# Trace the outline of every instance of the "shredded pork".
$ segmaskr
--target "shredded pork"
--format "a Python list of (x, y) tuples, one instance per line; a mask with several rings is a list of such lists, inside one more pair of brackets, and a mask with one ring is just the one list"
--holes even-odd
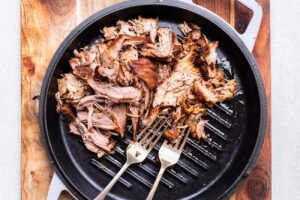
[[(184, 22), (178, 25), (184, 36), (184, 40), (179, 40), (172, 28), (160, 27), (157, 19), (140, 17), (127, 21), (118, 21), (115, 26), (105, 27), (101, 30), (105, 39), (79, 51), (74, 49), (74, 55), (69, 61), (71, 72), (62, 75), (62, 79), (58, 79), (58, 90), (55, 96), (57, 101), (57, 112), (63, 114), (70, 119), (69, 128), (70, 132), (81, 137), (87, 149), (101, 157), (107, 153), (112, 153), (116, 145), (115, 137), (126, 137), (127, 133), (126, 122), (131, 121), (134, 139), (139, 130), (146, 126), (150, 126), (158, 116), (166, 113), (177, 122), (184, 117), (190, 119), (186, 125), (190, 127), (192, 137), (199, 139), (206, 137), (204, 127), (208, 120), (205, 120), (206, 108), (221, 102), (232, 99), (237, 90), (237, 85), (235, 80), (226, 81), (223, 70), (217, 66), (217, 56), (218, 41), (209, 42), (198, 25)], [(165, 138), (171, 142), (175, 142), (181, 133), (180, 127), (173, 127), (164, 133)]]

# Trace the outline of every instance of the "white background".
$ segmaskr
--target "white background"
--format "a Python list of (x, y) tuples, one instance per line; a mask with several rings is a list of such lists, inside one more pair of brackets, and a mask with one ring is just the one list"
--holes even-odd
[[(273, 199), (284, 200), (299, 199), (300, 193), (300, 87), (300, 5), (299, 0), (271, 0), (271, 21), (272, 71), (272, 131), (273, 181)], [(16, 0), (0, 0), (0, 6), (1, 10), (0, 15), (0, 80), (0, 195), (1, 199), (20, 199), (20, 185), (21, 153), (20, 107), (21, 81), (20, 70), (20, 2)]]

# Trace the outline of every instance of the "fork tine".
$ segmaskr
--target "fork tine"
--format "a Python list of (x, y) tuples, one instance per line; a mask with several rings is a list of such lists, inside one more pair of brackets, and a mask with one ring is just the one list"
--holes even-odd
[[(140, 141), (139, 140), (140, 144), (141, 144), (145, 143), (147, 138), (148, 138), (150, 134), (154, 132), (157, 127), (159, 124), (159, 122), (162, 120), (159, 120), (154, 126), (150, 128), (150, 130), (147, 129), (147, 132), (142, 136), (140, 137), (142, 137)], [(154, 134), (151, 135), (153, 136)]]
[(182, 140), (184, 134), (187, 128), (184, 128), (181, 132), (181, 134), (177, 140), (177, 141), (174, 146), (175, 149), (177, 149)]
[[(153, 142), (151, 146), (154, 146), (158, 141), (163, 134), (163, 133), (166, 128), (167, 130), (168, 126), (165, 127), (163, 126), (165, 125), (168, 120), (166, 118), (159, 127), (159, 128), (155, 130), (152, 132), (152, 136), (146, 141), (145, 140), (145, 145), (144, 145), (146, 149), (147, 149), (147, 148), (151, 143), (151, 142), (155, 137), (156, 136), (157, 136), (156, 140)], [(161, 134), (157, 135), (158, 132), (159, 134), (159, 131), (164, 127), (164, 129), (163, 130), (162, 132), (161, 130)], [(145, 139), (145, 138), (146, 137), (142, 138)]]
[(188, 128), (187, 132), (183, 140), (179, 149), (179, 151), (183, 151), (182, 150), (184, 147), (186, 142), (191, 130), (192, 129)]
[[(137, 138), (137, 142), (143, 134), (153, 125), (151, 123), (150, 125), (144, 128), (140, 133), (141, 134), (138, 134)], [(163, 118), (160, 118), (160, 119), (156, 121), (156, 122), (153, 126), (152, 128), (156, 128), (157, 125), (161, 122)], [(147, 134), (146, 132), (146, 138), (150, 133), (150, 130)], [(143, 137), (144, 139), (145, 137), (145, 136)]]
[[(176, 144), (172, 144), (172, 145), (176, 150), (181, 142), (182, 136), (183, 138), (184, 133), (186, 130), (186, 128), (182, 128), (184, 129), (182, 130), (180, 135), (176, 142), (174, 143)], [(181, 125), (183, 125), (185, 120), (186, 120), (186, 118), (182, 118), (178, 124)]]
[(164, 126), (163, 132), (162, 130), (161, 134), (158, 135), (156, 139), (150, 146), (148, 150), (149, 151), (151, 151), (157, 143), (163, 134), (163, 133), (168, 127), (169, 126), (165, 127)]

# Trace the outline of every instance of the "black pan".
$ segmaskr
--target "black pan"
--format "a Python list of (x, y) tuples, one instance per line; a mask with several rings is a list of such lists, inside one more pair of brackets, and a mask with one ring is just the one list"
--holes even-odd
[[(85, 148), (78, 137), (69, 134), (66, 120), (55, 112), (56, 102), (54, 96), (57, 90), (57, 80), (61, 74), (71, 71), (68, 62), (74, 49), (78, 49), (90, 44), (101, 37), (99, 30), (105, 26), (114, 25), (118, 19), (128, 20), (139, 16), (148, 17), (159, 17), (161, 26), (171, 27), (180, 35), (177, 24), (184, 21), (196, 23), (202, 27), (204, 32), (210, 40), (218, 40), (220, 45), (217, 52), (221, 67), (224, 67), (228, 78), (235, 78), (238, 84), (239, 92), (232, 101), (217, 105), (209, 110), (207, 118), (210, 122), (206, 127), (206, 131), (209, 135), (209, 139), (198, 142), (190, 139), (178, 164), (165, 173), (164, 180), (160, 185), (154, 199), (221, 199), (228, 198), (254, 166), (260, 152), (264, 139), (267, 120), (267, 111), (266, 98), (263, 83), (256, 62), (247, 48), (235, 31), (223, 21), (205, 9), (181, 2), (166, 0), (162, 2), (153, 1), (131, 1), (115, 5), (100, 11), (90, 17), (78, 26), (64, 41), (55, 54), (46, 73), (41, 90), (40, 103), (40, 127), (46, 150), (57, 174), (71, 192), (79, 199), (93, 199), (107, 184), (125, 161), (124, 152), (126, 148), (126, 142), (120, 140), (118, 149), (114, 155), (99, 159)], [(107, 199), (144, 199), (149, 191), (160, 166), (156, 162), (157, 149), (143, 164), (130, 167), (111, 191)], [(99, 168), (99, 163), (105, 165)], [(224, 57), (231, 63), (225, 62)]]

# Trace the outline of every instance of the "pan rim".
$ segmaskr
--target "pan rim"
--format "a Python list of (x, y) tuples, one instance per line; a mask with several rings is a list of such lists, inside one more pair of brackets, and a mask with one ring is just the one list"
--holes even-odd
[[(244, 56), (249, 65), (256, 84), (260, 106), (260, 119), (258, 131), (258, 137), (250, 158), (239, 176), (224, 193), (217, 198), (220, 199), (226, 199), (232, 195), (243, 182), (253, 169), (260, 154), (263, 145), (267, 127), (267, 115), (268, 111), (267, 104), (267, 99), (264, 84), (257, 64), (253, 56), (234, 29), (221, 18), (213, 14), (210, 10), (183, 2), (179, 1), (169, 0), (160, 1), (156, 0), (148, 0), (144, 1), (133, 0), (125, 2), (119, 3), (103, 9), (92, 15), (78, 25), (63, 41), (53, 56), (45, 74), (42, 85), (40, 94), (39, 115), (40, 129), (44, 146), (51, 163), (54, 168), (54, 170), (68, 188), (73, 194), (78, 194), (85, 198), (89, 198), (78, 189), (68, 177), (60, 165), (56, 157), (50, 142), (46, 119), (46, 111), (47, 99), (46, 97), (48, 93), (50, 84), (50, 80), (57, 66), (57, 65), (63, 54), (70, 44), (79, 34), (96, 21), (104, 17), (105, 16), (117, 11), (134, 7), (151, 5), (160, 6), (167, 6), (181, 9), (185, 9), (198, 15), (206, 19), (222, 30), (226, 34), (230, 37)], [(189, 199), (194, 198), (200, 194), (196, 193), (185, 198)]]

